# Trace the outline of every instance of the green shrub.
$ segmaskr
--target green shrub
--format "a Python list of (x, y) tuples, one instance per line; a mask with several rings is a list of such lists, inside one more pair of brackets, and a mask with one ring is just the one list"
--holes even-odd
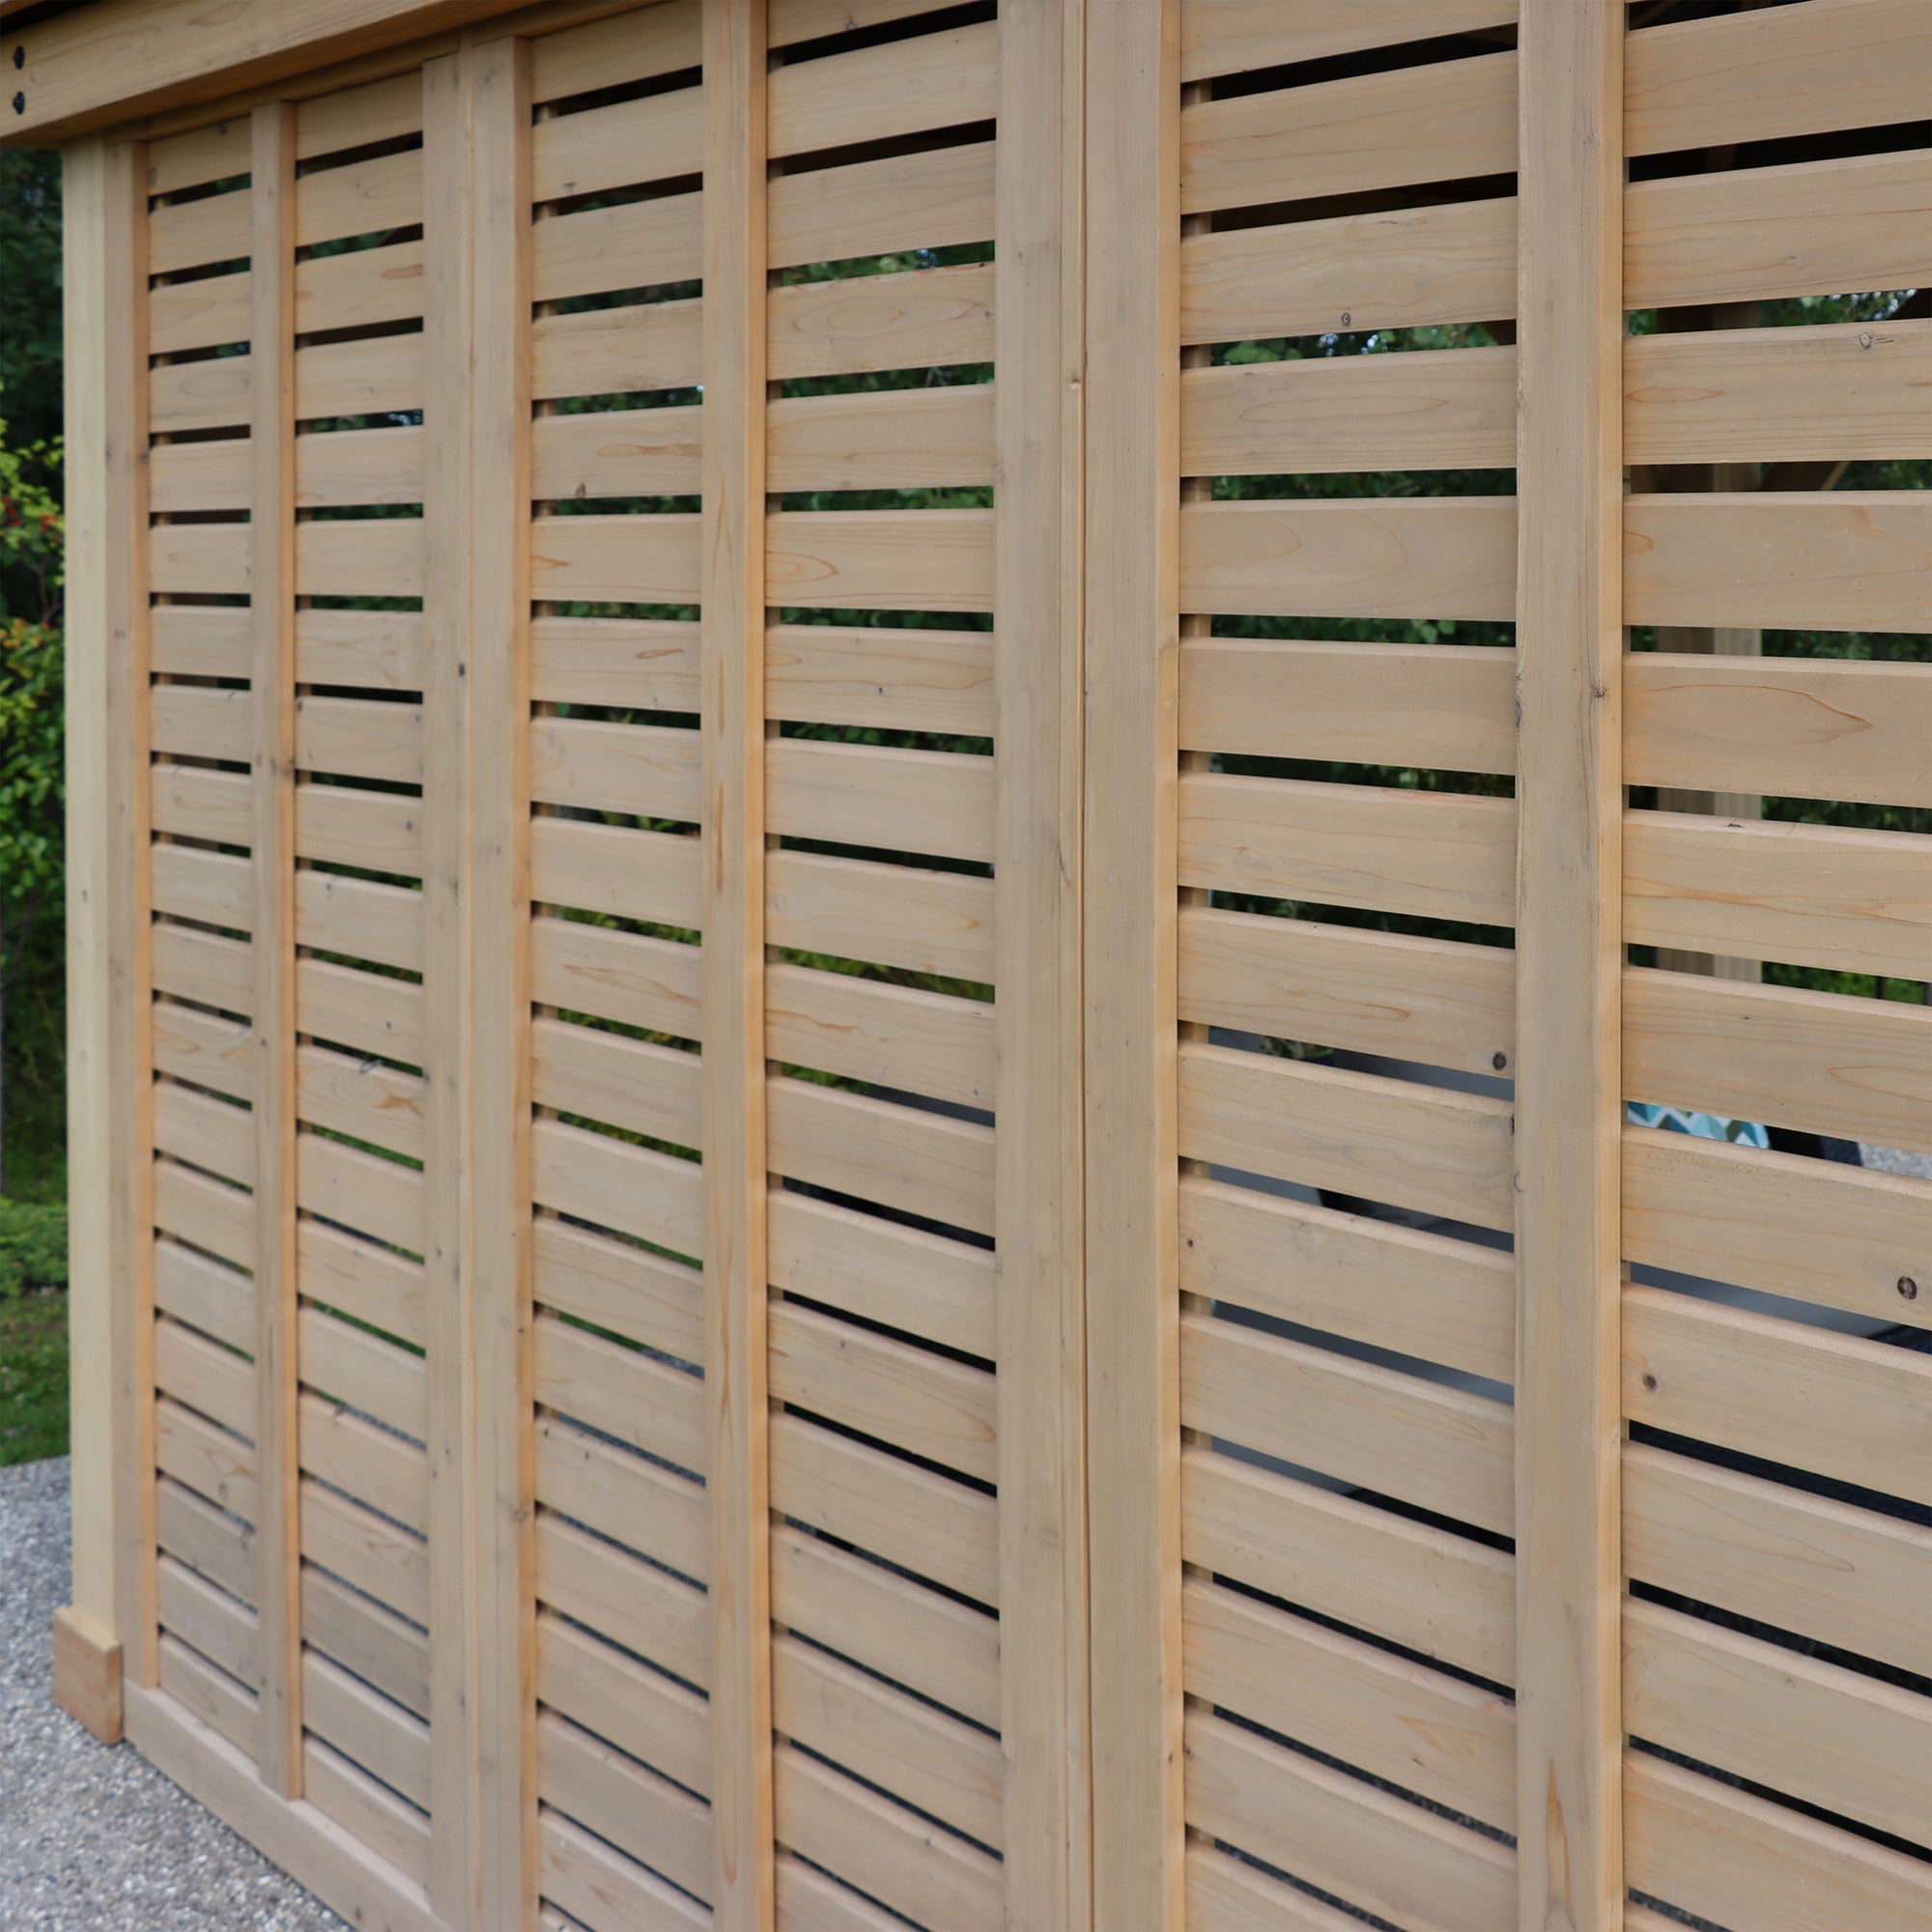
[(64, 1207), (32, 1204), (0, 1197), (0, 1303), (13, 1299), (28, 1291), (63, 1287), (68, 1279), (67, 1216)]

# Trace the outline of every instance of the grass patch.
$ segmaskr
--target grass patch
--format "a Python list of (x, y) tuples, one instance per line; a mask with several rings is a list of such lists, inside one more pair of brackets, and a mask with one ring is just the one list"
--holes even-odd
[(67, 1213), (56, 1195), (50, 1201), (0, 1196), (0, 1466), (65, 1454), (69, 1446), (69, 1408), (67, 1302)]

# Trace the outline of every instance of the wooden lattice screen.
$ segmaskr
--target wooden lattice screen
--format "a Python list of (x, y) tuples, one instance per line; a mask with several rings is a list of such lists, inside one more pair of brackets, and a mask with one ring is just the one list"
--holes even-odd
[[(1907, 1932), (1932, 1918), (1932, 1182), (1832, 1160), (1824, 1136), (1932, 1151), (1932, 514), (1901, 465), (1932, 456), (1932, 0), (1796, 0), (1749, 11), (1504, 0), (668, 0), (633, 11), (557, 0), (400, 55), (69, 148), (78, 1510), (63, 1694), (105, 1707), (118, 1644), (128, 1735), (359, 1925), (407, 1932), (787, 1927), (799, 1932), (1502, 1932), (1505, 1927)], [(1625, 1123), (1627, 1101), (1716, 1115), (1732, 1141)]]

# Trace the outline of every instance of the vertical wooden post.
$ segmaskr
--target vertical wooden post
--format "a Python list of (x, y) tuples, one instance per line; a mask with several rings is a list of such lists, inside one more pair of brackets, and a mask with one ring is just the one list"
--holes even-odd
[(703, 354), (701, 634), (703, 1099), (705, 1357), (712, 1545), (713, 1915), (720, 1932), (770, 1932), (774, 1911), (769, 1559), (764, 981), (764, 797), (766, 245), (766, 0), (704, 0)]
[(295, 107), (271, 101), (254, 108), (251, 119), (250, 413), (250, 553), (252, 865), (252, 1092), (254, 1152), (257, 1520), (256, 1533), (261, 1774), (272, 1791), (293, 1798), (301, 1790), (298, 1287), (296, 1250), (296, 1028), (294, 908), (295, 729)]
[(468, 1260), (467, 1054), (472, 1032), (473, 967), (463, 887), (472, 800), (469, 749), (469, 588), (476, 461), (470, 439), (473, 298), (471, 213), (472, 107), (466, 54), (458, 50), (423, 66), (425, 404), (423, 690), (424, 1156), (429, 1503), (432, 1906), (453, 1926), (477, 1923), (485, 1845), (474, 1759), (481, 1667), (476, 1604), (478, 1485), (472, 1475), (477, 1430), (470, 1355), (474, 1340)]
[(470, 1595), (479, 1655), (471, 1741), (477, 1756), (480, 1926), (525, 1927), (536, 1918), (534, 1515), (530, 1163), (528, 519), (530, 515), (531, 117), (529, 42), (498, 38), (466, 53), (470, 108), (471, 346), (469, 443), (473, 466), (467, 567), (469, 590), (467, 675), (469, 789), (464, 881), (471, 1028), (466, 1050), (466, 1252), (476, 1435), (470, 1465), (477, 1492)]
[(148, 1009), (148, 603), (146, 478), (147, 210), (145, 148), (88, 137), (66, 148), (63, 172), (67, 459), (66, 759), (73, 1574), (71, 1605), (56, 1613), (54, 1690), (60, 1705), (108, 1742), (120, 1737), (122, 1670), (146, 1685), (156, 1675), (152, 1468), (151, 1060)]
[(1035, 0), (1001, 13), (995, 213), (995, 963), (997, 1044), (995, 1188), (998, 1296), (998, 1465), (1007, 1922), (1013, 1927), (1083, 1927), (1090, 1923), (1092, 1870), (1085, 1496), (1081, 941), (1082, 258), (1084, 0)]
[(1621, 815), (1621, 252), (1624, 8), (1619, 0), (1525, 8), (1520, 28), (1518, 676), (1520, 685), (1516, 1178), (1519, 1329), (1516, 1414), (1517, 1481), (1520, 1914), (1521, 1932), (1605, 1932), (1622, 1924), (1619, 1471)]
[(1181, 1731), (1177, 1091), (1177, 786), (1179, 90), (1177, 0), (1119, 0), (1088, 41), (1087, 225), (1085, 1028), (1089, 1521), (1092, 1577), (1094, 1925), (1115, 1932), (1178, 1932), (1185, 1920)]

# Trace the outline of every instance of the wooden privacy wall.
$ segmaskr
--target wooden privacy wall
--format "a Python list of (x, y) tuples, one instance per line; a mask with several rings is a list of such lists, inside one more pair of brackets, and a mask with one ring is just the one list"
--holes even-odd
[[(1930, 0), (1795, 0), (1757, 11), (1357, 0), (664, 0), (626, 13), (561, 5), (239, 103), (226, 121), (70, 148), (78, 1543), (62, 1694), (120, 1651), (128, 1735), (356, 1923), (400, 1932), (642, 1932), (662, 1926), (942, 1932), (1890, 1932), (1932, 1923), (1932, 1182), (1829, 1158), (1838, 1142), (1932, 1152), (1932, 517), (1902, 465), (1932, 460)], [(1626, 1124), (1627, 1102), (1716, 1116), (1730, 1141)]]

